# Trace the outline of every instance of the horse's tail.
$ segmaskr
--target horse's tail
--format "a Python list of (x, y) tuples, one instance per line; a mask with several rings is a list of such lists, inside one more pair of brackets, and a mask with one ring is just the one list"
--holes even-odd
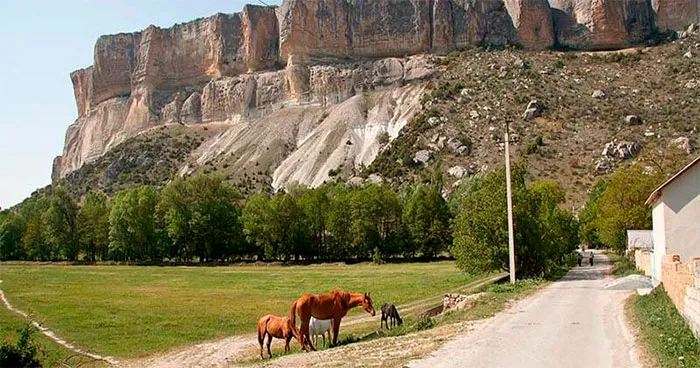
[(259, 343), (262, 347), (264, 341), (264, 337), (267, 330), (267, 325), (269, 321), (269, 316), (264, 316), (266, 317), (261, 318), (258, 323), (258, 331), (257, 329)]
[(301, 345), (303, 350), (306, 351), (305, 347), (305, 343), (302, 336), (299, 328), (297, 328), (296, 321), (296, 316), (297, 312), (296, 311), (297, 301), (293, 302), (293, 303), (290, 310), (289, 322), (290, 322), (293, 335)]
[(290, 314), (290, 320), (293, 326), (296, 328), (296, 307), (297, 301), (294, 301), (291, 307)]

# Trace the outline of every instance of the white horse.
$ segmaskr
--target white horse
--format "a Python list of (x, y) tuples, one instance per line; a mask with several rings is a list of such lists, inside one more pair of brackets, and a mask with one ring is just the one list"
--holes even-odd
[(325, 334), (328, 331), (329, 344), (331, 340), (331, 328), (333, 324), (333, 319), (323, 320), (319, 320), (311, 316), (310, 322), (309, 333), (313, 341), (314, 346), (318, 346), (317, 343), (317, 336), (320, 335), (323, 337), (323, 345), (326, 345)]

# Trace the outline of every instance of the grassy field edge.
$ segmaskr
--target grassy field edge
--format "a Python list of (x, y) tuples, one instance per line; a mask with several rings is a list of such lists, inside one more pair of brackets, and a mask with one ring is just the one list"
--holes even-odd
[(627, 300), (626, 311), (630, 322), (636, 331), (640, 346), (643, 363), (648, 367), (674, 368), (679, 367), (700, 367), (700, 345), (685, 321), (661, 285), (650, 294), (645, 296), (634, 295)]

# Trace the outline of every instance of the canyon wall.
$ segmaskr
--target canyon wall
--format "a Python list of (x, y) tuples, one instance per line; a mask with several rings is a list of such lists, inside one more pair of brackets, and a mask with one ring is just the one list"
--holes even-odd
[(664, 30), (681, 30), (687, 28), (690, 24), (700, 22), (700, 0), (652, 0), (653, 6), (653, 11), (655, 12), (659, 29)]
[(555, 0), (552, 5), (554, 26), (557, 42), (562, 47), (587, 50), (605, 50), (623, 48), (641, 42), (654, 34), (655, 30), (655, 19), (650, 0)]
[(140, 32), (103, 36), (96, 41), (93, 65), (71, 73), (79, 119), (68, 128), (63, 155), (54, 160), (53, 179), (59, 179), (101, 155), (115, 145), (147, 129), (164, 124), (251, 121), (291, 106), (340, 103), (360, 92), (420, 80), (411, 76), (412, 72), (422, 76), (425, 66), (405, 57), (418, 54), (445, 54), (453, 50), (482, 45), (494, 46), (517, 45), (537, 51), (557, 45), (585, 49), (606, 49), (626, 47), (643, 41), (654, 33), (658, 21), (659, 27), (676, 29), (691, 21), (696, 0), (557, 0), (551, 8), (547, 0), (287, 0), (278, 8), (246, 5), (240, 13), (215, 15), (165, 29), (151, 26)]

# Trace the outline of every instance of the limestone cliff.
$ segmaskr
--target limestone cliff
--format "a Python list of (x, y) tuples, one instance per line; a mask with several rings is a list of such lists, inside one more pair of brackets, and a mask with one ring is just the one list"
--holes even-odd
[(653, 10), (656, 14), (658, 27), (662, 30), (679, 30), (684, 29), (692, 23), (696, 23), (700, 22), (700, 0), (652, 0), (653, 6)]
[[(572, 47), (592, 49), (625, 47), (642, 41), (655, 31), (657, 17), (675, 28), (689, 19), (687, 14), (675, 14), (674, 5), (691, 6), (689, 1), (654, 0), (654, 8), (649, 0), (559, 0), (551, 10), (547, 0), (285, 0), (280, 8), (247, 5), (240, 13), (215, 15), (165, 29), (151, 26), (140, 32), (103, 36), (96, 41), (93, 65), (71, 73), (79, 118), (67, 130), (63, 155), (54, 161), (52, 178), (58, 179), (100, 156), (122, 141), (151, 128), (165, 124), (226, 123), (234, 131), (269, 116), (284, 116), (292, 108), (312, 110), (314, 105), (326, 109), (350, 100), (357, 95), (378, 89), (388, 91), (381, 97), (394, 96), (406, 83), (414, 84), (412, 91), (421, 91), (421, 80), (433, 70), (427, 58), (407, 58), (417, 54), (445, 54), (454, 50), (481, 45), (502, 46), (516, 43), (528, 49), (546, 49), (557, 43)], [(291, 173), (288, 168), (275, 171), (275, 183), (283, 185), (287, 178), (317, 182), (326, 166), (309, 163), (313, 172)], [(366, 164), (376, 147), (350, 151), (343, 160)], [(353, 123), (332, 121), (321, 125), (326, 132), (334, 124), (347, 127), (344, 133), (334, 133), (334, 137), (346, 135)], [(363, 118), (361, 125), (401, 126), (401, 124)], [(294, 155), (295, 144), (275, 161), (276, 166)], [(413, 111), (407, 105), (401, 111)], [(656, 13), (666, 11), (663, 17)]]
[(621, 2), (606, 0), (555, 0), (553, 4), (555, 29), (558, 43), (563, 46), (581, 49), (611, 49), (625, 47), (627, 43), (627, 35), (625, 30), (623, 17), (615, 3)]

